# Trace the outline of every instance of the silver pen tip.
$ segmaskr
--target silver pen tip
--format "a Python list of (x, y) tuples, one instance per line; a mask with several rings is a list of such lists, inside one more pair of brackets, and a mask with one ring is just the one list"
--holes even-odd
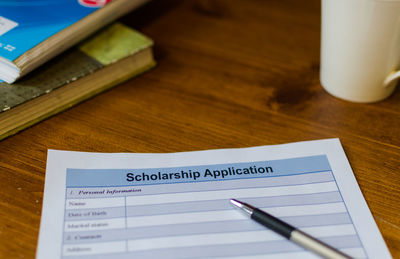
[(243, 207), (243, 203), (235, 199), (230, 199), (231, 204), (239, 208), (242, 208)]
[(252, 215), (253, 211), (254, 208), (251, 206), (247, 204), (242, 202), (235, 199), (230, 199), (231, 204), (236, 207), (240, 209), (246, 213), (246, 214), (251, 215)]

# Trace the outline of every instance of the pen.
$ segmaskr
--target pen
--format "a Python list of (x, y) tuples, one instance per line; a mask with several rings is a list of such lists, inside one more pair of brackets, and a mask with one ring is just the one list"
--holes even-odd
[(268, 228), (301, 246), (312, 251), (325, 258), (339, 259), (346, 258), (351, 258), (351, 257), (328, 245), (320, 241), (273, 216), (267, 213), (248, 204), (239, 201), (235, 199), (231, 199), (230, 202), (236, 207), (242, 210), (254, 220)]

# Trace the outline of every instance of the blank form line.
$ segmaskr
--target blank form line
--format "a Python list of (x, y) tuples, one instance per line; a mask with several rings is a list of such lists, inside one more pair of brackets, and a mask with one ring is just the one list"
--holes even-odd
[[(321, 203), (323, 202), (315, 203), (301, 203), (286, 205), (282, 206), (274, 205), (263, 208), (267, 211), (269, 211), (274, 208), (280, 208), (298, 206), (318, 205), (338, 203), (340, 203), (343, 201), (333, 201), (331, 202), (327, 202)], [(215, 210), (211, 209), (205, 210), (207, 209), (200, 210), (186, 211), (180, 212), (183, 213), (191, 213), (202, 212), (221, 211), (230, 211), (233, 209), (229, 208), (225, 208), (227, 209), (221, 209)], [(177, 213), (171, 212), (173, 213), (163, 212), (165, 213), (159, 213), (157, 214), (153, 213), (137, 215), (140, 217), (143, 216), (150, 216), (157, 215), (161, 216), (164, 215), (179, 214)], [(130, 215), (127, 217), (137, 217), (134, 215)], [(179, 206), (179, 204), (176, 205)]]
[[(293, 252), (283, 253), (280, 252), (268, 254), (252, 255), (241, 256), (217, 257), (213, 257), (216, 259), (216, 258), (221, 259), (288, 259), (286, 258), (295, 259), (316, 259), (320, 257), (318, 257), (312, 253), (307, 251), (302, 252), (297, 251)], [(354, 247), (356, 248), (348, 248), (340, 249), (340, 251), (350, 255), (355, 258), (365, 258), (365, 254), (363, 249), (359, 247)]]
[[(305, 182), (288, 184), (289, 183), (272, 185), (255, 186), (251, 184), (247, 185), (247, 184), (242, 183), (240, 187), (225, 188), (215, 189), (209, 189), (193, 191), (192, 189), (190, 190), (180, 191), (168, 192), (164, 192), (153, 194), (148, 194), (134, 195), (133, 197), (143, 196), (158, 195), (175, 194), (196, 193), (215, 191), (231, 191), (245, 189), (256, 189), (265, 188), (284, 187), (288, 187), (304, 185), (311, 184), (325, 183), (334, 182), (334, 178), (328, 180), (318, 181)], [(250, 178), (252, 179), (245, 179), (248, 180), (263, 180), (261, 179), (256, 179)], [(292, 176), (288, 176), (286, 177), (290, 177)]]
[(334, 181), (330, 182), (298, 185), (260, 188), (249, 188), (232, 190), (214, 191), (201, 192), (181, 193), (155, 195), (135, 196), (131, 196), (127, 197), (127, 206), (156, 204), (171, 203), (206, 200), (229, 199), (233, 197), (238, 198), (244, 198), (276, 196), (300, 194), (317, 193), (337, 191), (337, 187)]
[[(206, 212), (182, 213), (163, 215), (148, 216), (132, 217), (128, 217), (128, 228), (139, 227), (161, 225), (183, 224), (188, 223), (195, 223), (219, 221), (238, 220), (249, 219), (244, 215), (234, 210), (228, 211), (214, 211)], [(286, 207), (262, 208), (264, 210), (277, 217), (311, 215), (346, 212), (343, 202), (314, 205), (290, 206)]]
[[(259, 242), (263, 242), (279, 240), (284, 240), (283, 237), (271, 231), (261, 230), (257, 231), (238, 232), (226, 233), (209, 234), (195, 235), (191, 235), (171, 237), (152, 238), (135, 240), (128, 240), (129, 251), (134, 251), (180, 247), (212, 245), (218, 245), (235, 244)], [(344, 225), (304, 228), (302, 230), (310, 234), (319, 238), (323, 237), (338, 236), (354, 235), (355, 233), (354, 227), (350, 224)]]

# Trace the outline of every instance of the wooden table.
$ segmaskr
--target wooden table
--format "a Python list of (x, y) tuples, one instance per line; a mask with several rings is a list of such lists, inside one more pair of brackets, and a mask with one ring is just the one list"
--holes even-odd
[(320, 0), (252, 0), (233, 1), (227, 0), (195, 0), (187, 1), (164, 0), (153, 2), (121, 19), (153, 38), (158, 66), (151, 71), (118, 86), (113, 89), (1, 142), (0, 149), (0, 258), (31, 258), (35, 255), (42, 203), (47, 149), (58, 149), (103, 152), (171, 152), (223, 148), (247, 147), (336, 137), (340, 138), (359, 184), (375, 219), (393, 256), (400, 258), (400, 90), (385, 101), (373, 104), (354, 104), (337, 99), (324, 92), (319, 83)]

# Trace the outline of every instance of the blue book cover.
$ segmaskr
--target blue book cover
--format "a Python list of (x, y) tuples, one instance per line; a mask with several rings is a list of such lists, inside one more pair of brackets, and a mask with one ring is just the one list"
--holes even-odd
[(95, 11), (111, 0), (0, 0), (0, 57), (13, 61), (26, 52), (53, 35), (78, 21)]

